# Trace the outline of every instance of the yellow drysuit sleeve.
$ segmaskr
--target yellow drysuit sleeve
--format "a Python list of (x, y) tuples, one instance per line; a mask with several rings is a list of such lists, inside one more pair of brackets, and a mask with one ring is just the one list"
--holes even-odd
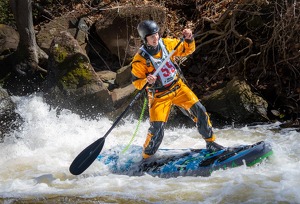
[[(143, 88), (147, 81), (146, 80), (147, 75), (151, 73), (155, 70), (152, 64), (147, 64), (146, 59), (138, 53), (134, 56), (134, 57), (132, 61), (132, 71), (131, 69), (132, 77), (132, 82), (136, 89), (140, 90)], [(181, 43), (175, 51), (171, 58), (172, 62), (176, 56), (182, 56), (180, 57), (186, 56), (192, 54), (195, 50), (195, 41), (193, 40), (189, 42), (185, 40), (183, 43)], [(180, 41), (179, 39), (163, 38), (163, 42), (168, 52), (171, 52), (179, 42)], [(159, 53), (152, 57), (157, 58), (161, 58), (162, 54), (161, 50)]]

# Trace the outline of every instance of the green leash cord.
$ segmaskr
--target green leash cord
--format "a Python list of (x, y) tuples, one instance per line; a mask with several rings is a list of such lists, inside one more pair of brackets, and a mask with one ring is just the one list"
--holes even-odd
[(145, 110), (147, 105), (147, 99), (145, 96), (143, 106), (138, 122), (138, 123), (131, 139), (127, 146), (125, 147), (121, 153), (123, 154), (128, 150), (136, 135), (141, 122), (144, 115)]

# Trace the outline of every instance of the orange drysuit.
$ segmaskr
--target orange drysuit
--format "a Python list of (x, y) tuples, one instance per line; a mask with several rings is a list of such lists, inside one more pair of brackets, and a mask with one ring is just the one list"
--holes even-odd
[[(170, 59), (157, 75), (157, 79), (155, 84), (147, 87), (149, 112), (150, 116), (150, 126), (144, 146), (143, 153), (143, 157), (147, 158), (154, 154), (155, 154), (161, 143), (164, 135), (164, 125), (168, 118), (172, 105), (178, 106), (189, 112), (192, 118), (196, 123), (199, 132), (205, 140), (210, 142), (215, 140), (212, 130), (211, 124), (205, 108), (200, 102), (198, 98), (180, 78), (177, 70), (173, 62), (176, 56), (186, 56), (194, 52), (195, 48), (195, 40), (186, 40), (179, 45)], [(141, 90), (147, 82), (146, 78), (148, 74), (153, 74), (162, 62), (174, 48), (178, 43), (179, 39), (161, 38), (159, 42), (160, 50), (156, 55), (152, 56), (148, 53), (144, 46), (141, 47), (139, 51), (134, 57), (132, 63), (132, 68), (133, 84), (137, 89)]]

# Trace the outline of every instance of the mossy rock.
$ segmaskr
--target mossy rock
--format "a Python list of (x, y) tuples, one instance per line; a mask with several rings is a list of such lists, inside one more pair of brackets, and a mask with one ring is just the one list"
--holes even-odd
[(94, 116), (103, 112), (110, 111), (111, 109), (112, 100), (109, 91), (104, 87), (103, 83), (91, 66), (89, 59), (81, 48), (76, 40), (67, 32), (62, 32), (57, 36), (55, 37), (50, 47), (49, 64), (49, 74), (47, 78), (47, 83), (45, 87), (47, 101), (56, 106), (69, 109), (81, 115), (88, 116)]
[(245, 123), (249, 121), (262, 122), (268, 121), (267, 113), (268, 103), (261, 97), (253, 92), (252, 92), (251, 88), (245, 81), (234, 78), (223, 88), (216, 91), (210, 95), (202, 98), (202, 103), (206, 108), (208, 112), (216, 115), (220, 118), (224, 119), (231, 122), (236, 122)]

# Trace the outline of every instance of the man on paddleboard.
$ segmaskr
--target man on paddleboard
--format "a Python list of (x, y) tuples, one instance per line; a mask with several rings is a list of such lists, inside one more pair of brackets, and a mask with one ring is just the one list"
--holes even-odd
[[(216, 143), (210, 120), (205, 108), (200, 102), (198, 98), (183, 81), (180, 77), (174, 61), (175, 56), (186, 56), (192, 54), (195, 50), (195, 43), (191, 29), (184, 29), (182, 33), (184, 37), (184, 41), (177, 47), (180, 39), (162, 38), (159, 35), (159, 26), (153, 20), (146, 20), (139, 23), (137, 30), (143, 42), (143, 44), (132, 60), (132, 68), (133, 84), (135, 88), (141, 90), (147, 82), (148, 84), (147, 90), (148, 98), (148, 102), (150, 118), (150, 125), (146, 140), (143, 146), (143, 158), (146, 159), (155, 154), (159, 147), (164, 136), (164, 127), (169, 115), (172, 105), (175, 105), (187, 111), (195, 122), (197, 126), (198, 131), (206, 142), (206, 148), (213, 152), (224, 149), (224, 147)], [(171, 57), (169, 56), (171, 52), (174, 52)], [(160, 64), (164, 62), (164, 66)], [(178, 49), (174, 50), (175, 46)]]

